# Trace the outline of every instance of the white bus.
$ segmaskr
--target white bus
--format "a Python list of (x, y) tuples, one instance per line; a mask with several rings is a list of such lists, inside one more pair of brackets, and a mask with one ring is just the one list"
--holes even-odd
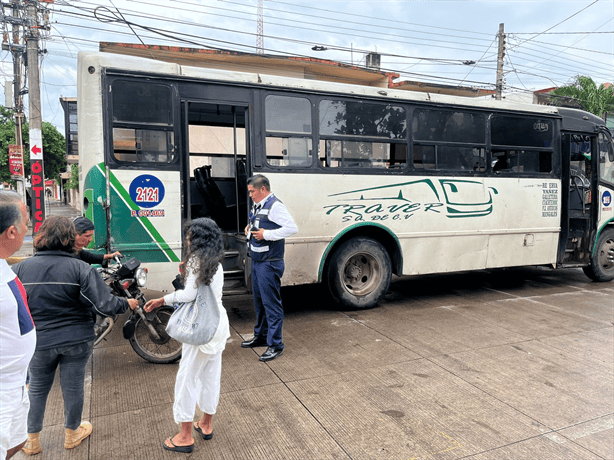
[(141, 260), (150, 273), (149, 288), (169, 291), (182, 255), (182, 223), (205, 215), (214, 219), (226, 234), (225, 294), (249, 292), (251, 273), (244, 232), (250, 205), (246, 191), (246, 179), (253, 174), (264, 174), (297, 223), (300, 232), (286, 241), (284, 285), (326, 283), (336, 301), (352, 309), (374, 306), (387, 291), (392, 275), (414, 275), (520, 266), (580, 267), (595, 281), (614, 279), (614, 153), (611, 135), (600, 118), (578, 110), (473, 99), (192, 67), (106, 53), (79, 53), (78, 110), (81, 195), (85, 213), (97, 226), (92, 248), (99, 251), (117, 250)]

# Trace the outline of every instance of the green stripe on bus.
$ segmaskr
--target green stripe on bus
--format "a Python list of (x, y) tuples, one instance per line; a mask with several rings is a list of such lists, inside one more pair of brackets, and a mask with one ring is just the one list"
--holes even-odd
[[(137, 216), (136, 219), (138, 219), (144, 227), (148, 230), (162, 250), (163, 250), (171, 262), (179, 262), (181, 261), (159, 233), (155, 227), (147, 217), (141, 217)], [(112, 172), (109, 170), (109, 180), (114, 189), (125, 201), (131, 210), (135, 210), (137, 211), (140, 209), (132, 200), (129, 194)]]

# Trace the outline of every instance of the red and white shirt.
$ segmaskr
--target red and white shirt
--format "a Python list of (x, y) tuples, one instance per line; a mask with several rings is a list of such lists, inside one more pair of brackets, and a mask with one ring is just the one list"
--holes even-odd
[(28, 306), (26, 292), (20, 281), (4, 259), (0, 259), (0, 389), (7, 390), (19, 388), (25, 385), (28, 365), (34, 353), (36, 345), (36, 329)]

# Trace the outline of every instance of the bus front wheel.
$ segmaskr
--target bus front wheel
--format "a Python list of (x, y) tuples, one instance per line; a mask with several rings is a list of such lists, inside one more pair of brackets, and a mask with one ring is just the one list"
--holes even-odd
[(610, 228), (604, 230), (598, 239), (595, 252), (591, 256), (589, 266), (583, 268), (585, 274), (591, 279), (595, 281), (605, 282), (614, 279), (614, 229)]
[(391, 262), (388, 253), (380, 243), (372, 239), (363, 237), (356, 237), (345, 242), (338, 247), (333, 254), (328, 271), (328, 286), (334, 300), (346, 307), (354, 309), (361, 309), (375, 306), (385, 294), (390, 284), (391, 276)]

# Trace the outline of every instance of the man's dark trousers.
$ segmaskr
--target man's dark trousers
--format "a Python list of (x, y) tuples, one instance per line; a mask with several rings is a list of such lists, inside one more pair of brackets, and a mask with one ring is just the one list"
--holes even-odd
[(284, 345), (282, 339), (282, 328), (284, 315), (280, 291), (281, 285), (281, 278), (284, 272), (285, 265), (283, 260), (252, 262), (252, 282), (253, 294), (256, 316), (256, 324), (254, 330), (255, 336), (266, 338), (268, 346), (283, 349)]

